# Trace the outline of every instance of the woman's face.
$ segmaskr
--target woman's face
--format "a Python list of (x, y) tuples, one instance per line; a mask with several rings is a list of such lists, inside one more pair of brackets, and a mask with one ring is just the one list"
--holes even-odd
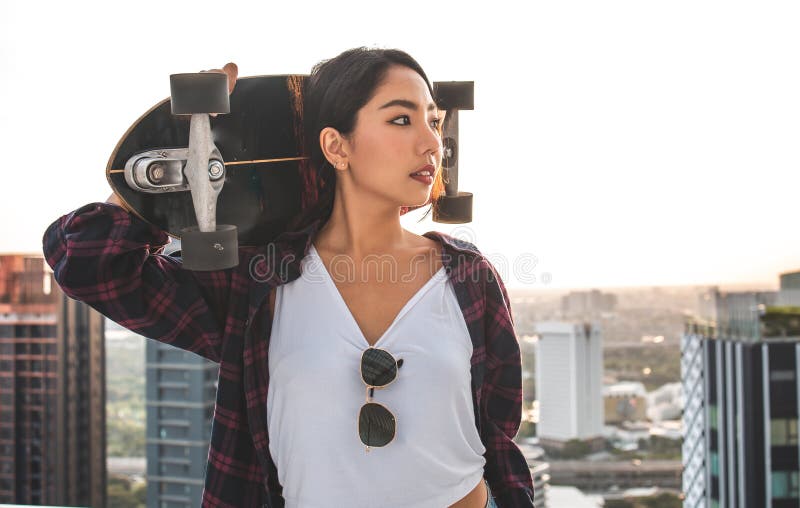
[(394, 206), (417, 206), (425, 204), (430, 195), (433, 185), (413, 178), (409, 174), (419, 171), (426, 165), (432, 165), (430, 181), (434, 181), (442, 156), (439, 115), (424, 79), (412, 69), (402, 66), (393, 66), (388, 69), (383, 82), (378, 86), (372, 99), (358, 111), (355, 127), (349, 138), (348, 151), (349, 170), (347, 176), (358, 189), (372, 194)]

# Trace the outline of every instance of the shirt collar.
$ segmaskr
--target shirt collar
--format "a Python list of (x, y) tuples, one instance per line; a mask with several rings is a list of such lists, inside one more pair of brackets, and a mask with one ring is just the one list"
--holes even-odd
[[(322, 219), (318, 219), (301, 230), (284, 232), (273, 242), (267, 246), (265, 253), (254, 256), (250, 263), (249, 272), (251, 278), (255, 279), (258, 283), (253, 285), (253, 294), (251, 294), (251, 302), (261, 303), (261, 299), (273, 288), (290, 282), (301, 276), (301, 260), (307, 256), (316, 234), (323, 224)], [(448, 275), (454, 274), (462, 263), (471, 263), (482, 256), (476, 247), (471, 243), (437, 231), (429, 231), (422, 236), (438, 241), (442, 247), (441, 261)]]

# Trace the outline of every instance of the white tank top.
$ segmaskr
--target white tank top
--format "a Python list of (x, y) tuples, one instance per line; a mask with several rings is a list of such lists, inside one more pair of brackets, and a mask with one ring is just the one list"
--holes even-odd
[(386, 406), (395, 415), (397, 426), (395, 439), (384, 447), (371, 448), (368, 454), (357, 431), (358, 412), (365, 401), (366, 390), (360, 376), (361, 354), (369, 345), (312, 244), (309, 254), (302, 261), (302, 276), (277, 288), (273, 323), (269, 347), (269, 382), (267, 415), (270, 450), (288, 508), (325, 508), (345, 506), (356, 508), (444, 508), (462, 499), (482, 480), (486, 453), (475, 425), (470, 383), (471, 339), (453, 289), (443, 266), (407, 303), (374, 347), (384, 349), (404, 362), (394, 383), (374, 391), (373, 400)]

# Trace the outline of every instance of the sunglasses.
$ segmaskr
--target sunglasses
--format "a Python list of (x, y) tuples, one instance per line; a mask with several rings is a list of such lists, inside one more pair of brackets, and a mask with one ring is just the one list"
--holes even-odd
[(382, 405), (371, 401), (376, 388), (381, 389), (392, 383), (397, 377), (398, 369), (403, 365), (403, 359), (397, 360), (385, 350), (371, 347), (363, 351), (360, 368), (362, 380), (366, 386), (366, 401), (359, 411), (358, 430), (361, 441), (366, 445), (366, 452), (370, 452), (370, 447), (384, 447), (394, 439), (396, 431), (396, 419), (389, 409)]

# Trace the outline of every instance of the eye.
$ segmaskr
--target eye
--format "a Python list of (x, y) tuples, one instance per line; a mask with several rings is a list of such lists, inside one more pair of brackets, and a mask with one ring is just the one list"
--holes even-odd
[[(396, 118), (390, 122), (396, 125), (410, 125), (410, 119), (408, 115), (403, 115)], [(435, 118), (431, 120), (431, 125), (434, 129), (438, 131), (440, 127), (441, 122), (441, 118)], [(403, 123), (396, 123), (399, 121), (403, 121)]]
[[(409, 116), (405, 115), (398, 117), (391, 121), (390, 123), (392, 123), (396, 125), (410, 125), (410, 120)], [(403, 120), (405, 122), (403, 123), (395, 123), (399, 120)]]

